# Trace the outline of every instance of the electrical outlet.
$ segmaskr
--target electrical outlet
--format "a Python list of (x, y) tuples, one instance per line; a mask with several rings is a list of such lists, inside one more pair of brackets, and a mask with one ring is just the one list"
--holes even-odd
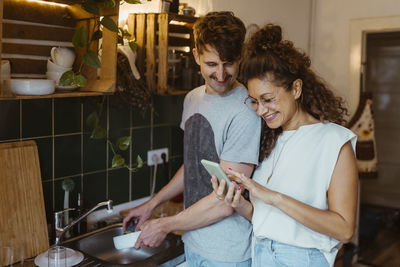
[(165, 153), (166, 157), (165, 161), (168, 162), (168, 148), (161, 148), (163, 149), (149, 150), (147, 153), (147, 165), (149, 166), (153, 166), (157, 163), (158, 164), (162, 164), (163, 162), (161, 155), (164, 153)]

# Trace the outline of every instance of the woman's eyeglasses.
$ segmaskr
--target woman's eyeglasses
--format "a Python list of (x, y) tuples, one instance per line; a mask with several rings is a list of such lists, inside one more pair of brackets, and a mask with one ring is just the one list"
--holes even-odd
[(257, 111), (258, 108), (260, 104), (265, 108), (268, 108), (270, 104), (274, 102), (276, 98), (277, 97), (269, 97), (271, 98), (262, 97), (259, 101), (249, 96), (244, 100), (244, 104), (249, 107), (250, 107), (254, 110)]
[[(248, 107), (251, 108), (257, 112), (259, 105), (263, 106), (263, 108), (269, 108), (271, 104), (273, 104), (275, 101), (277, 97), (277, 94), (274, 95), (276, 96), (270, 97), (263, 96), (259, 99), (261, 100), (258, 100), (250, 96), (249, 96), (244, 100), (244, 104)], [(293, 81), (288, 84), (290, 85), (284, 86), (285, 90), (289, 88), (293, 83), (295, 81)]]

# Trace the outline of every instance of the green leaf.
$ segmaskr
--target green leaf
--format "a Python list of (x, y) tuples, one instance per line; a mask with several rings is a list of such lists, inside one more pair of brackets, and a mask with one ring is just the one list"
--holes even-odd
[(108, 16), (104, 16), (101, 20), (100, 23), (106, 28), (113, 32), (118, 32), (118, 27), (114, 21), (109, 17)]
[(116, 4), (114, 0), (105, 0), (107, 1), (103, 2), (103, 8), (111, 8), (115, 7)]
[(114, 168), (120, 166), (124, 166), (125, 164), (125, 159), (119, 154), (115, 154), (112, 160), (112, 168)]
[(87, 81), (85, 77), (83, 75), (79, 74), (80, 75), (75, 75), (74, 84), (81, 87), (86, 87), (87, 85)]
[(96, 15), (100, 15), (100, 12), (95, 0), (84, 0), (82, 4), (83, 9), (92, 14)]
[(74, 84), (75, 73), (71, 70), (70, 71), (64, 72), (61, 77), (59, 81), (59, 85), (62, 86), (69, 86)]
[(82, 26), (76, 30), (73, 36), (72, 41), (72, 42), (75, 47), (82, 47), (86, 46), (87, 40), (86, 35), (86, 31), (84, 27)]
[(107, 135), (106, 133), (106, 129), (105, 129), (101, 126), (99, 124), (97, 125), (96, 126), (92, 132), (91, 138), (96, 139), (105, 139)]
[(88, 66), (96, 68), (101, 68), (101, 64), (99, 59), (96, 53), (95, 53), (91, 50), (90, 50), (86, 52), (83, 57), (83, 63), (87, 65)]
[(136, 164), (138, 169), (139, 168), (143, 167), (143, 162), (142, 158), (138, 155), (136, 159)]
[(94, 111), (93, 112), (89, 114), (86, 120), (86, 125), (94, 129), (98, 126), (99, 122), (99, 118), (97, 113), (98, 112)]
[(134, 41), (129, 41), (128, 43), (130, 47), (133, 52), (136, 52), (137, 48), (137, 43)]
[(129, 4), (141, 4), (141, 1), (139, 0), (125, 0), (125, 2), (127, 2)]
[(102, 38), (102, 31), (100, 30), (98, 30), (94, 32), (92, 36), (92, 40), (91, 38), (92, 41), (98, 40)]
[(123, 37), (130, 37), (131, 35), (127, 30), (120, 27), (118, 28), (119, 30), (119, 35), (121, 35)]
[(126, 137), (121, 137), (117, 140), (116, 144), (119, 148), (119, 149), (124, 151), (125, 150), (129, 148), (131, 138), (129, 137), (131, 136), (124, 136)]
[(123, 37), (119, 35), (118, 34), (117, 39), (118, 44), (119, 44), (123, 45), (124, 44)]

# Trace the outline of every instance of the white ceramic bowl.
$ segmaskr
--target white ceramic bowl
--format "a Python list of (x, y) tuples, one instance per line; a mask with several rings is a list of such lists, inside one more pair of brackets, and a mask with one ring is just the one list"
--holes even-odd
[(53, 80), (41, 79), (7, 79), (9, 80), (5, 80), (6, 87), (8, 87), (14, 94), (21, 95), (45, 95), (54, 93), (55, 89), (55, 81)]
[(52, 80), (53, 80), (57, 83), (55, 84), (58, 84), (61, 77), (64, 72), (48, 72), (50, 71), (46, 72), (46, 75), (47, 79)]
[(72, 67), (69, 67), (69, 68), (58, 65), (51, 61), (53, 60), (49, 59), (48, 58), (47, 65), (47, 72), (59, 72), (63, 73), (67, 71), (72, 70)]
[(114, 236), (113, 239), (114, 245), (116, 249), (123, 249), (131, 247), (134, 247), (135, 244), (141, 232), (142, 231), (138, 231), (132, 233), (120, 235), (121, 236)]

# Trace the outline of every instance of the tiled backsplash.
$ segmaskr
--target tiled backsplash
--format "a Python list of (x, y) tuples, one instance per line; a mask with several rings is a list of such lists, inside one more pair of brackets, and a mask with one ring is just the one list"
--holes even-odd
[[(35, 140), (38, 148), (47, 218), (50, 223), (52, 213), (63, 209), (64, 193), (62, 183), (64, 179), (71, 178), (75, 183), (75, 188), (70, 194), (70, 207), (76, 207), (78, 192), (82, 192), (84, 205), (87, 210), (99, 202), (110, 199), (116, 204), (127, 202), (150, 195), (150, 179), (154, 167), (145, 166), (133, 173), (124, 168), (111, 169), (112, 153), (104, 140), (90, 139), (91, 130), (86, 124), (86, 117), (96, 108), (96, 104), (102, 97), (82, 97), (80, 98), (61, 98), (0, 101), (0, 142), (7, 142), (23, 140)], [(121, 100), (118, 95), (106, 96), (101, 122), (108, 131), (111, 141), (115, 142), (118, 137), (130, 135), (132, 139), (131, 147), (122, 153), (127, 162), (135, 163), (137, 155), (141, 156), (143, 160), (147, 162), (147, 150), (168, 147), (169, 151), (169, 162), (164, 166), (158, 166), (156, 191), (166, 184), (182, 163), (183, 157), (183, 132), (179, 127), (183, 104), (184, 95), (174, 96), (155, 96), (154, 101), (154, 112), (148, 111), (143, 118), (138, 109), (132, 108)]]

